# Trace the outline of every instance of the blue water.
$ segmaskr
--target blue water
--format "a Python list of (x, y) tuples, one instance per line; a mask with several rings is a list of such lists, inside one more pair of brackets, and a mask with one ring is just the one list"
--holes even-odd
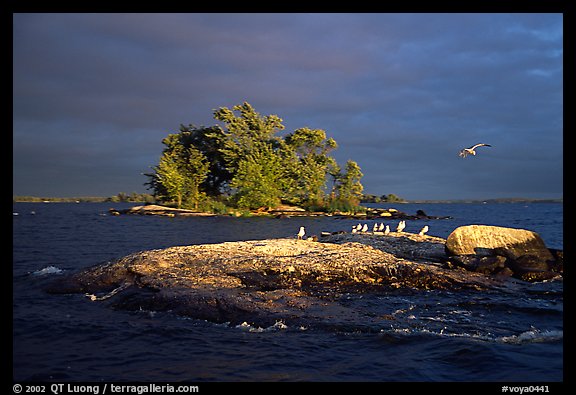
[[(82, 295), (50, 295), (42, 290), (53, 278), (138, 251), (180, 245), (293, 236), (303, 224), (309, 234), (349, 229), (359, 221), (326, 217), (277, 219), (220, 217), (178, 218), (143, 216), (108, 216), (108, 207), (123, 208), (131, 205), (114, 203), (14, 203), (13, 223), (13, 380), (68, 381), (456, 381), (561, 381), (563, 377), (563, 281), (556, 281), (532, 284), (515, 282), (508, 292), (467, 292), (424, 291), (375, 296), (344, 294), (340, 303), (392, 317), (378, 326), (334, 330), (294, 328), (280, 324), (265, 328), (249, 324), (234, 326), (175, 316), (169, 312), (141, 311), (135, 312), (115, 311), (97, 303), (91, 303)], [(394, 207), (411, 215), (420, 209), (430, 215), (454, 217), (452, 219), (407, 221), (406, 231), (416, 232), (426, 223), (430, 228), (429, 234), (446, 238), (458, 225), (485, 224), (529, 229), (538, 232), (550, 248), (563, 249), (563, 205), (550, 203), (515, 204), (399, 204)]]

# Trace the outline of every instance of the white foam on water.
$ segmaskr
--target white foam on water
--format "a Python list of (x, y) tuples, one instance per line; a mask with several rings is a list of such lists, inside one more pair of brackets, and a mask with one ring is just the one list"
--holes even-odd
[(288, 329), (288, 327), (284, 322), (280, 320), (281, 321), (276, 321), (275, 324), (265, 329), (270, 330), (281, 330)]
[(125, 283), (108, 293), (104, 295), (100, 296), (93, 294), (86, 293), (85, 296), (89, 298), (92, 301), (98, 301), (105, 300), (109, 298), (122, 291), (132, 285), (130, 284), (132, 283)]
[(244, 331), (256, 333), (266, 332), (271, 331), (288, 329), (288, 326), (281, 320), (276, 322), (272, 325), (266, 328), (262, 328), (260, 327), (254, 326), (246, 322), (243, 322), (235, 327), (236, 328)]
[(237, 324), (235, 328), (239, 329), (243, 331), (252, 332), (262, 332), (263, 330), (263, 328), (258, 327), (254, 327), (246, 322), (247, 321), (245, 321), (238, 325)]
[(507, 336), (501, 337), (497, 339), (499, 342), (515, 344), (545, 342), (559, 340), (563, 339), (563, 330), (547, 330), (541, 331), (537, 329), (533, 329), (520, 333), (522, 334), (517, 335)]
[(140, 306), (139, 310), (135, 311), (137, 312), (135, 313), (142, 314), (149, 316), (150, 318), (154, 318), (158, 312), (159, 311), (143, 309)]
[[(517, 335), (501, 336), (495, 336), (491, 333), (484, 334), (472, 333), (450, 333), (448, 327), (445, 327), (439, 331), (434, 331), (424, 328), (392, 328), (394, 333), (402, 335), (425, 335), (460, 338), (467, 338), (491, 342), (514, 344), (519, 344), (545, 342), (555, 341), (563, 339), (563, 330), (539, 330), (535, 328), (521, 333)], [(380, 332), (387, 332), (383, 328)]]
[(39, 276), (56, 274), (60, 274), (64, 271), (54, 266), (49, 266), (31, 273), (32, 275)]

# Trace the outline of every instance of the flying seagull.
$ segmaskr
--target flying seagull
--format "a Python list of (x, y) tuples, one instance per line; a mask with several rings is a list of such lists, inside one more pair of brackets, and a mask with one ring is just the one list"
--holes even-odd
[(465, 148), (463, 149), (459, 152), (459, 156), (464, 158), (468, 156), (469, 154), (474, 155), (476, 155), (476, 153), (475, 149), (482, 146), (491, 147), (491, 145), (487, 144), (479, 143), (481, 144), (477, 144), (469, 148)]

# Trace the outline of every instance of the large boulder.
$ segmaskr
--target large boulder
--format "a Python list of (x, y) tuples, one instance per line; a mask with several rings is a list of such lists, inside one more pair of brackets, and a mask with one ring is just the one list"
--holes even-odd
[(445, 251), (448, 256), (448, 262), (466, 269), (487, 274), (507, 274), (526, 281), (542, 281), (557, 277), (563, 270), (562, 252), (555, 253), (547, 248), (544, 242), (538, 234), (528, 230), (482, 225), (470, 225), (457, 228), (448, 237), (445, 244)]
[(456, 228), (448, 237), (445, 246), (447, 255), (451, 256), (456, 255), (500, 255), (510, 259), (515, 260), (524, 255), (529, 255), (537, 257), (540, 261), (545, 262), (549, 261), (554, 262), (554, 258), (542, 239), (537, 233), (528, 230), (484, 225), (469, 225)]

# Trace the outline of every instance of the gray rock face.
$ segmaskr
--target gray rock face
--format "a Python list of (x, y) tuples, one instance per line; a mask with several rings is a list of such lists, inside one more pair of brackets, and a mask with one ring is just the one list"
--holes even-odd
[[(321, 242), (292, 239), (272, 239), (174, 247), (134, 253), (120, 259), (91, 267), (57, 280), (46, 289), (50, 293), (84, 293), (89, 301), (105, 304), (117, 309), (166, 311), (214, 322), (238, 324), (246, 321), (266, 328), (280, 320), (292, 325), (317, 326), (346, 326), (352, 323), (356, 327), (379, 325), (382, 317), (350, 307), (343, 296), (349, 293), (362, 294), (408, 293), (431, 289), (457, 291), (462, 290), (497, 290), (507, 286), (510, 275), (529, 281), (539, 281), (558, 276), (562, 269), (562, 251), (555, 251), (557, 266), (550, 265), (536, 254), (518, 253), (537, 251), (529, 243), (483, 242), (471, 247), (473, 251), (481, 251), (483, 255), (469, 254), (446, 257), (446, 240), (436, 237), (406, 233), (374, 234), (322, 234)], [(462, 231), (457, 228), (454, 239), (463, 240)], [(487, 236), (480, 237), (476, 229), (475, 240), (484, 240)], [(507, 250), (510, 244), (516, 249)]]
[[(290, 239), (278, 239), (173, 247), (167, 249), (138, 252), (115, 261), (92, 267), (58, 280), (46, 290), (52, 293), (83, 293), (93, 302), (104, 303), (118, 309), (167, 311), (215, 322), (228, 322), (237, 324), (245, 321), (268, 327), (281, 318), (290, 324), (308, 326), (337, 325), (347, 322), (367, 324), (380, 318), (365, 315), (339, 302), (343, 293), (359, 293), (414, 292), (420, 289), (478, 290), (499, 287), (502, 283), (481, 274), (443, 268), (439, 263), (427, 261), (424, 251), (418, 250), (419, 244), (405, 235), (387, 239), (388, 246), (396, 245), (392, 253), (357, 242), (351, 242), (335, 236), (341, 244)], [(443, 239), (413, 236), (420, 239), (443, 249)], [(405, 259), (412, 252), (418, 256), (418, 261)]]

